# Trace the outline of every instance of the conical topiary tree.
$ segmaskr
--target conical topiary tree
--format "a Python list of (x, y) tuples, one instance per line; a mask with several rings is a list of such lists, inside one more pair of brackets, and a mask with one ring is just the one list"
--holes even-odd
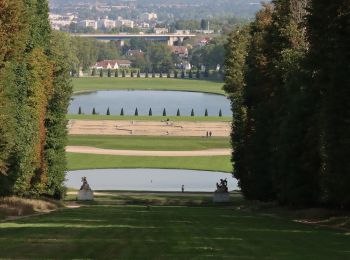
[(162, 72), (160, 72), (159, 77), (162, 78), (163, 78), (163, 76)]
[(138, 109), (136, 107), (134, 115), (137, 116), (138, 116)]
[(219, 117), (222, 117), (222, 113), (221, 108), (219, 112)]
[(96, 68), (93, 68), (92, 71), (91, 76), (96, 76)]
[(209, 110), (205, 109), (205, 114), (203, 115), (207, 117), (208, 115), (208, 111)]
[(152, 78), (155, 78), (155, 73), (153, 69), (152, 74)]
[(121, 110), (120, 115), (123, 116), (124, 116), (124, 111), (122, 107)]
[(125, 70), (122, 70), (122, 76), (123, 78), (127, 76), (126, 75)]
[(102, 77), (103, 77), (103, 69), (100, 69), (100, 73), (99, 76)]
[(191, 112), (191, 116), (194, 116), (194, 109), (192, 109)]
[(93, 108), (92, 113), (94, 115), (96, 115), (96, 111), (95, 108)]
[(134, 75), (134, 72), (132, 70), (131, 72), (131, 76), (133, 79)]
[(108, 106), (107, 110), (106, 115), (110, 115), (110, 110)]
[(140, 78), (140, 70), (138, 70), (137, 73), (137, 78)]
[(178, 78), (178, 71), (176, 69), (174, 72), (174, 78)]
[(207, 65), (205, 68), (204, 77), (209, 77), (209, 69)]
[(180, 111), (178, 107), (177, 114), (175, 115), (180, 116)]
[(108, 77), (111, 77), (111, 69), (108, 69), (107, 74)]
[(145, 78), (148, 78), (149, 76), (148, 70), (147, 72), (146, 70)]
[(149, 116), (152, 116), (152, 109), (150, 107), (149, 112)]
[(164, 107), (163, 112), (163, 116), (166, 116), (166, 109)]
[(115, 71), (115, 77), (118, 78), (119, 76), (119, 72), (117, 68)]
[(170, 75), (170, 71), (168, 71), (167, 74), (167, 78), (168, 78), (172, 77)]
[(82, 114), (82, 111), (80, 106), (79, 105), (78, 112), (79, 115)]

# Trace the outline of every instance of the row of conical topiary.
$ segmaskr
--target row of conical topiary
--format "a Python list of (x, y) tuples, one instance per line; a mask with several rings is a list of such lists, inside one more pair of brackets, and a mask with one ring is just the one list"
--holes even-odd
[[(97, 115), (99, 113), (97, 113), (95, 108), (93, 108), (92, 113), (93, 115)], [(136, 108), (134, 114), (136, 116), (138, 116), (139, 115), (138, 108)], [(162, 115), (165, 116), (167, 116), (167, 113), (165, 108), (164, 107)], [(181, 116), (180, 109), (177, 109), (176, 117), (177, 116)], [(106, 115), (111, 115), (109, 107), (108, 106), (106, 113)], [(120, 116), (124, 116), (124, 110), (125, 109), (121, 108)], [(150, 108), (149, 111), (148, 115), (151, 116), (153, 115), (152, 108)], [(194, 109), (193, 110), (192, 108), (190, 116), (195, 116)], [(78, 112), (78, 114), (82, 114), (82, 110), (81, 107), (79, 107)], [(205, 111), (204, 116), (208, 116), (208, 111), (206, 108)], [(222, 117), (222, 111), (220, 108), (219, 113), (219, 117)]]
[[(194, 72), (190, 69), (187, 73), (185, 70), (182, 70), (180, 75), (178, 71), (174, 69), (173, 77), (178, 79), (179, 75), (181, 78), (191, 78), (189, 79), (195, 78), (199, 79), (202, 77), (202, 73), (198, 70)], [(120, 73), (122, 77), (126, 77), (127, 72), (125, 71), (127, 70), (121, 70), (121, 72), (117, 69), (113, 72), (111, 69), (107, 69), (107, 77), (112, 77), (113, 73), (115, 78), (120, 76)], [(130, 77), (135, 77), (139, 78), (141, 77), (140, 70), (136, 71), (131, 70), (130, 73)], [(146, 71), (145, 74), (145, 78), (149, 78), (150, 77), (154, 78), (156, 77), (156, 73), (154, 71), (150, 72)], [(101, 68), (98, 73), (101, 78), (105, 75), (103, 70)], [(93, 69), (91, 73), (91, 76), (97, 76), (97, 70)], [(169, 70), (166, 74), (166, 78), (171, 78), (171, 74)], [(161, 73), (160, 71), (159, 76), (161, 78), (165, 77), (165, 76), (162, 71)], [(208, 72), (204, 72), (203, 76), (208, 78), (209, 74)]]

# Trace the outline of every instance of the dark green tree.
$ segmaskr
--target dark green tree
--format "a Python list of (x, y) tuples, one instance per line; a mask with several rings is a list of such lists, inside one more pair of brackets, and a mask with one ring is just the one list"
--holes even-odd
[(192, 118), (195, 114), (194, 113), (194, 109), (193, 110), (192, 108), (191, 113)]
[(185, 71), (183, 69), (181, 73), (181, 78), (184, 79), (185, 77)]
[(110, 110), (108, 106), (107, 110), (106, 115), (110, 115)]
[(108, 77), (111, 77), (111, 69), (108, 69), (107, 74)]
[(124, 111), (122, 107), (121, 110), (120, 115), (123, 116), (124, 116)]
[(94, 115), (96, 115), (97, 114), (95, 108), (93, 108), (92, 113)]
[(82, 114), (82, 111), (80, 106), (79, 105), (78, 113), (79, 115)]
[(189, 78), (192, 79), (193, 77), (192, 70), (190, 70), (189, 73)]
[(149, 112), (149, 116), (152, 116), (152, 109), (150, 107)]
[(99, 76), (102, 77), (103, 77), (103, 69), (100, 69), (100, 71)]
[(117, 68), (115, 71), (115, 77), (118, 78), (119, 77), (119, 73)]
[(163, 116), (166, 116), (166, 109), (164, 107), (163, 112)]
[(205, 109), (204, 117), (205, 115), (207, 118), (208, 114), (208, 111), (209, 110)]
[(175, 115), (180, 116), (180, 111), (178, 107), (177, 114)]
[(136, 107), (134, 115), (137, 116), (138, 116), (138, 109)]
[(126, 74), (125, 70), (122, 70), (122, 77), (125, 78), (126, 76)]

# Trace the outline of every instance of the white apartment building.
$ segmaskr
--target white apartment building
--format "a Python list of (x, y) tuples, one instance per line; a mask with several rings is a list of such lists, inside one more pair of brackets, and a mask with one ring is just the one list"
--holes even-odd
[(157, 14), (155, 13), (143, 13), (142, 15), (141, 13), (140, 19), (143, 21), (157, 20), (158, 18)]
[(97, 27), (100, 29), (111, 29), (116, 27), (116, 22), (113, 20), (108, 19), (108, 17), (105, 18), (101, 19), (100, 18), (97, 22)]
[(97, 30), (98, 26), (97, 28), (97, 21), (93, 20), (83, 20), (79, 22), (78, 25), (78, 26), (82, 28), (86, 28), (90, 27), (96, 30)]
[(116, 26), (119, 27), (125, 27), (134, 28), (134, 21), (130, 20), (126, 20), (122, 19), (123, 20), (117, 20), (116, 22)]
[(168, 33), (168, 29), (166, 28), (155, 28), (153, 29), (155, 34), (167, 34)]

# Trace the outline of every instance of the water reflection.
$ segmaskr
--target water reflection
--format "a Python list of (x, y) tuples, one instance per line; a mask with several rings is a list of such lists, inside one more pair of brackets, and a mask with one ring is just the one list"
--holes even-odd
[(138, 110), (138, 115), (148, 115), (150, 107), (152, 110), (152, 115), (156, 115), (161, 116), (165, 107), (167, 116), (176, 116), (178, 108), (181, 116), (190, 116), (192, 110), (193, 108), (195, 116), (204, 116), (206, 108), (209, 116), (218, 116), (221, 109), (223, 116), (229, 116), (232, 114), (230, 108), (230, 102), (225, 96), (219, 95), (196, 92), (168, 91), (134, 90), (136, 91), (124, 90), (111, 91), (99, 91), (83, 94), (75, 95), (69, 109), (69, 114), (77, 114), (80, 106), (82, 108), (82, 112), (86, 114), (91, 114), (94, 107), (97, 113), (102, 114), (106, 114), (107, 109), (109, 106), (111, 115), (120, 115), (122, 107), (125, 115), (134, 115), (136, 107)]

